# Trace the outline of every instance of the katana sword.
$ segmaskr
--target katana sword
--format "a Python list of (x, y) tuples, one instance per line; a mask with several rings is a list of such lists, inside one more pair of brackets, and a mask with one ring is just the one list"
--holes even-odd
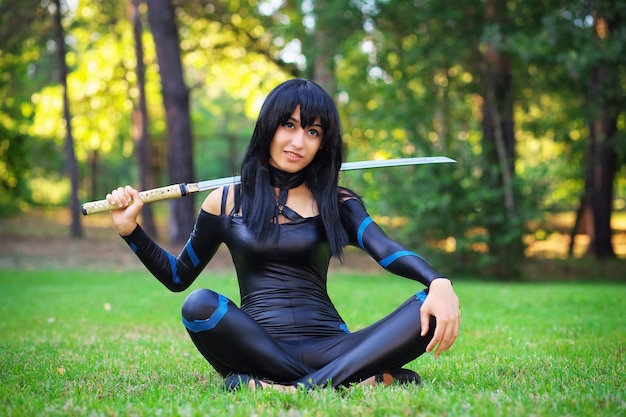
[[(143, 202), (146, 203), (184, 197), (188, 195), (211, 190), (227, 185), (240, 183), (241, 179), (240, 176), (232, 176), (216, 179), (203, 181), (195, 183), (183, 183), (142, 191), (139, 194)], [(452, 163), (457, 161), (450, 158), (441, 156), (435, 156), (431, 157), (422, 157), (404, 158), (384, 160), (373, 160), (342, 163), (340, 171), (359, 170), (374, 168), (391, 167), (413, 165), (444, 163)], [(81, 208), (83, 215), (87, 215), (114, 210), (118, 208), (116, 205), (111, 205), (106, 199), (102, 200), (83, 203)]]

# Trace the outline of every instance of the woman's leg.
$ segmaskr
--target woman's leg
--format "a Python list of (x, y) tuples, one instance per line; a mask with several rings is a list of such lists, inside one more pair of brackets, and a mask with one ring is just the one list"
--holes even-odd
[(200, 289), (191, 293), (184, 302), (182, 309), (183, 321), (192, 340), (198, 349), (220, 375), (225, 377), (232, 374), (247, 374), (258, 377), (267, 378), (277, 383), (291, 384), (314, 369), (294, 359), (256, 322), (224, 296), (207, 289)]
[(345, 385), (362, 381), (374, 375), (399, 368), (424, 353), (427, 346), (433, 336), (436, 323), (432, 318), (428, 335), (421, 336), (420, 309), (426, 294), (422, 292), (403, 303), (400, 307), (390, 314), (377, 322), (366, 328), (351, 334), (341, 342), (333, 346), (326, 353), (336, 358), (323, 367), (301, 378), (298, 382), (307, 385), (318, 385), (325, 386), (330, 380), (333, 387)]

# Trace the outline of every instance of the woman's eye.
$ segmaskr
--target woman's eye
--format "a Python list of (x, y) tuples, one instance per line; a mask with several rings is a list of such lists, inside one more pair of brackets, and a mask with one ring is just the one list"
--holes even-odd
[(288, 128), (293, 128), (294, 126), (294, 124), (290, 122), (287, 122), (283, 125)]

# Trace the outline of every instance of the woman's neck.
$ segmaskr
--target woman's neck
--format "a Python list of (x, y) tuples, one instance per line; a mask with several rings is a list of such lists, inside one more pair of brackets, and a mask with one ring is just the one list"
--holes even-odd
[(295, 173), (290, 173), (270, 165), (269, 169), (270, 179), (270, 184), (276, 188), (289, 190), (297, 187), (301, 185), (305, 182), (306, 174), (306, 170), (302, 170)]

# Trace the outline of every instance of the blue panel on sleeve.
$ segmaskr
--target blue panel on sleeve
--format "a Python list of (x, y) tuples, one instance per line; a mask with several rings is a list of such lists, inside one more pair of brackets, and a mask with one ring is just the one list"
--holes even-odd
[(178, 275), (176, 260), (176, 258), (172, 255), (168, 253), (168, 258), (170, 263), (172, 279), (172, 282), (176, 284), (180, 284), (180, 278)]
[(361, 223), (358, 230), (357, 235), (358, 243), (360, 247), (364, 249), (363, 240), (363, 235), (368, 225), (374, 221), (370, 217), (366, 217)]
[(191, 244), (191, 240), (188, 240), (185, 246), (185, 250), (186, 250), (191, 261), (194, 267), (196, 267), (199, 265), (200, 261), (198, 257)]
[(381, 260), (379, 263), (383, 268), (385, 268), (399, 258), (405, 256), (415, 256), (420, 258), (423, 259), (421, 256), (416, 253), (411, 251), (406, 250), (404, 251), (400, 251), (396, 252)]
[(131, 242), (129, 246), (131, 250), (135, 253), (136, 253), (137, 249), (137, 247), (135, 243), (133, 242)]

